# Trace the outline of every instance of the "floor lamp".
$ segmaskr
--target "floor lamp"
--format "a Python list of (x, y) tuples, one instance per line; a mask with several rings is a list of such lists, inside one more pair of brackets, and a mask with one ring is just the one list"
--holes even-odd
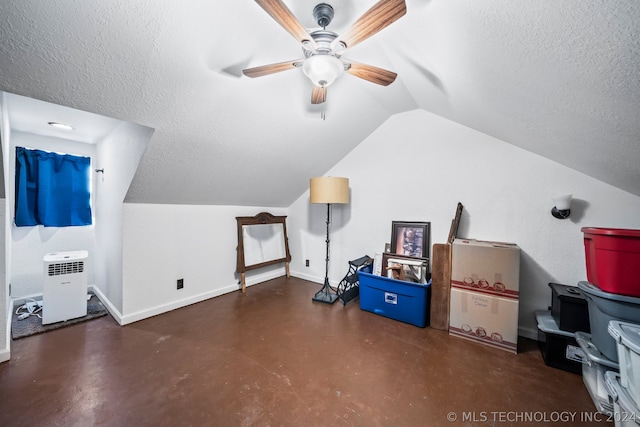
[(319, 177), (310, 179), (310, 202), (314, 204), (322, 203), (327, 205), (326, 234), (326, 246), (325, 275), (324, 284), (320, 291), (317, 292), (311, 300), (331, 304), (333, 304), (339, 296), (331, 290), (328, 277), (330, 237), (329, 233), (330, 227), (330, 214), (331, 204), (347, 204), (349, 201), (349, 182), (348, 178), (334, 177)]

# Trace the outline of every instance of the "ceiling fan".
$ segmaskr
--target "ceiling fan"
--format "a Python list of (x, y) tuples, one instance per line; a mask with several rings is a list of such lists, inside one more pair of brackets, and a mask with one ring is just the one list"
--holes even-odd
[(319, 104), (326, 101), (327, 87), (344, 72), (380, 85), (387, 86), (395, 80), (397, 74), (393, 72), (373, 66), (355, 62), (342, 57), (345, 50), (354, 46), (380, 31), (406, 14), (406, 5), (404, 0), (380, 0), (366, 12), (343, 34), (339, 36), (335, 33), (326, 29), (333, 19), (334, 13), (333, 7), (325, 2), (314, 6), (313, 15), (319, 26), (323, 28), (309, 33), (281, 0), (255, 0), (271, 17), (301, 43), (304, 57), (300, 59), (250, 68), (242, 70), (244, 75), (253, 78), (301, 67), (304, 73), (313, 83), (311, 98), (311, 104)]

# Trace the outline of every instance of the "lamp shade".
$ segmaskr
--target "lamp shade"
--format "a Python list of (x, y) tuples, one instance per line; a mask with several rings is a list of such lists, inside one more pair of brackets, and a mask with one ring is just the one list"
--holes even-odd
[(338, 177), (318, 177), (310, 179), (310, 203), (341, 204), (349, 204), (349, 182), (348, 178)]
[(316, 85), (321, 87), (325, 87), (330, 85), (334, 82), (336, 78), (340, 76), (344, 70), (344, 65), (341, 60), (331, 55), (313, 55), (305, 60), (302, 67), (305, 75)]
[(564, 195), (555, 197), (553, 198), (555, 205), (555, 207), (559, 210), (565, 210), (570, 209), (571, 200), (572, 198), (572, 194), (567, 194), (569, 195)]

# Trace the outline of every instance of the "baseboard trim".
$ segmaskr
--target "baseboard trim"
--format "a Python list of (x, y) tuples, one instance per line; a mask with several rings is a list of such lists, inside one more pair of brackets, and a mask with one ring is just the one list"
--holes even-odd
[[(324, 284), (324, 277), (321, 277), (297, 271), (292, 271), (291, 274), (294, 277), (320, 284)], [(339, 282), (340, 281), (334, 281), (330, 279), (329, 278), (330, 285), (334, 288), (338, 286)]]
[(102, 303), (110, 314), (116, 321), (119, 325), (123, 325), (122, 321), (123, 315), (111, 302), (97, 286), (91, 285), (90, 287), (93, 292), (98, 298)]
[(519, 327), (518, 330), (518, 335), (527, 338), (538, 341), (538, 331), (530, 328), (523, 327)]
[[(173, 301), (144, 309), (125, 315), (120, 315), (117, 320), (120, 325), (126, 325), (190, 305), (212, 298), (240, 290), (241, 288), (240, 284), (234, 284), (199, 294), (190, 296), (180, 300)], [(256, 284), (269, 280), (281, 277), (285, 274), (285, 269), (280, 270), (275, 270), (270, 272), (257, 274), (247, 277), (246, 284), (247, 288)]]
[[(92, 291), (100, 300), (117, 323), (122, 326), (193, 304), (212, 298), (236, 291), (241, 289), (240, 284), (234, 284), (199, 294), (190, 296), (180, 300), (173, 301), (155, 306), (146, 308), (126, 315), (120, 312), (111, 302), (98, 286), (93, 285), (89, 285), (89, 291)], [(262, 282), (284, 276), (285, 272), (284, 268), (270, 272), (255, 274), (247, 277), (246, 286), (249, 287)], [(25, 297), (20, 300), (24, 303)], [(38, 298), (42, 299), (41, 293)]]
[(6, 317), (6, 323), (5, 332), (6, 334), (5, 339), (4, 348), (0, 350), (0, 363), (6, 362), (10, 360), (11, 355), (10, 351), (11, 341), (11, 330), (12, 318), (14, 310), (11, 300), (7, 300), (5, 305), (7, 310)]
[[(286, 275), (286, 271), (285, 268), (280, 268), (275, 270), (267, 272), (260, 273), (250, 272), (245, 272), (246, 278), (246, 286), (248, 287), (257, 284)], [(241, 284), (239, 283), (233, 286), (236, 286), (236, 290), (241, 288)]]
[(129, 324), (184, 307), (190, 305), (218, 296), (234, 291), (238, 290), (237, 285), (233, 285), (192, 296), (179, 300), (178, 300), (137, 311), (133, 313), (122, 316), (119, 323), (123, 326)]
[(8, 349), (2, 349), (4, 350), (0, 350), (0, 363), (6, 362), (10, 360), (10, 350)]

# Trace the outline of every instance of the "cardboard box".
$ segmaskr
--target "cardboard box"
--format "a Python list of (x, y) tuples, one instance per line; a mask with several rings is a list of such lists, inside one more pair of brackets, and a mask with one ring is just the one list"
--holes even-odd
[(509, 243), (483, 241), (471, 239), (455, 239), (452, 245), (452, 261), (451, 286), (462, 289), (508, 298), (518, 299), (519, 293), (520, 248), (515, 244)]
[(517, 353), (518, 323), (518, 313), (519, 303), (518, 299), (499, 297), (486, 293), (456, 288), (452, 288), (450, 302), (450, 319), (449, 334), (515, 353)]

